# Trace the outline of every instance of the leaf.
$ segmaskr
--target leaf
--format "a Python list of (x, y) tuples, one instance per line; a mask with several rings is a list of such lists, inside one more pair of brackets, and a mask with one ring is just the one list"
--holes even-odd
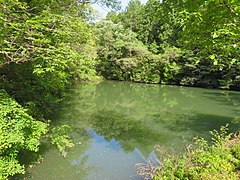
[(215, 58), (213, 63), (214, 65), (218, 65), (218, 62)]
[(208, 57), (211, 59), (214, 60), (215, 59), (215, 55), (214, 54)]
[(233, 64), (238, 60), (235, 58), (233, 58), (230, 63)]
[(215, 31), (212, 36), (213, 38), (214, 39), (219, 37), (219, 36)]

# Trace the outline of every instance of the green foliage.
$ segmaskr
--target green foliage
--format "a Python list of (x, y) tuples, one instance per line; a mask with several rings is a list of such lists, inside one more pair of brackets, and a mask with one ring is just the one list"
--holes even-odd
[[(136, 37), (148, 47), (149, 51), (157, 55), (165, 53), (168, 48), (177, 48), (181, 50), (183, 56), (179, 58), (180, 61), (176, 62), (179, 73), (175, 73), (173, 76), (167, 72), (165, 74), (173, 79), (175, 84), (182, 85), (192, 86), (213, 87), (238, 90), (240, 82), (239, 43), (240, 32), (239, 9), (239, 1), (214, 1), (216, 0), (207, 1), (201, 0), (192, 2), (191, 0), (168, 0), (161, 2), (158, 0), (149, 0), (144, 6), (138, 1), (132, 0), (125, 10), (117, 14), (110, 13), (107, 18), (115, 23), (122, 23), (124, 28), (129, 28), (136, 33)], [(159, 67), (158, 71), (153, 71), (145, 73), (155, 77), (157, 72), (162, 71), (165, 66)], [(168, 79), (160, 82), (169, 83)], [(148, 82), (147, 79), (142, 82)]]
[[(90, 25), (86, 23), (89, 10), (89, 6), (77, 3), (71, 0), (57, 1), (54, 0), (50, 1), (42, 0), (38, 1), (32, 0), (2, 0), (0, 6), (0, 87), (5, 90), (0, 92), (0, 160), (0, 179), (5, 179), (9, 176), (19, 173), (24, 173), (25, 166), (19, 162), (19, 154), (26, 151), (38, 151), (40, 137), (45, 133), (47, 128), (45, 123), (34, 120), (33, 117), (43, 121), (51, 116), (52, 112), (60, 101), (68, 85), (70, 85), (72, 80), (80, 79), (83, 80), (90, 79), (95, 76), (94, 59), (94, 53), (88, 53), (88, 51), (94, 51), (94, 39), (93, 39)], [(59, 141), (58, 147), (64, 152), (63, 145), (70, 146), (70, 142), (64, 140), (65, 136), (58, 132), (58, 130), (52, 130), (59, 134), (59, 139), (53, 135), (54, 145)], [(10, 99), (6, 94), (6, 92), (16, 100)]]
[(240, 142), (240, 138), (239, 135), (228, 134), (227, 132), (228, 128), (225, 126), (220, 128), (220, 132), (215, 130), (211, 132), (212, 136), (212, 143), (209, 145), (205, 139), (201, 138), (196, 138), (196, 146), (192, 149), (188, 149), (188, 152), (180, 157), (176, 158), (172, 157), (165, 160), (163, 166), (159, 167), (157, 172), (153, 175), (152, 173), (153, 179), (204, 179), (208, 180), (227, 179), (239, 179), (239, 169), (240, 161), (239, 156), (240, 150), (239, 146)]
[(159, 55), (155, 55), (148, 50), (141, 42), (136, 39), (136, 34), (129, 29), (125, 29), (120, 23), (116, 24), (111, 21), (101, 21), (95, 25), (95, 33), (99, 40), (98, 45), (99, 43), (97, 70), (102, 75), (107, 79), (124, 80), (139, 82), (156, 83), (166, 83), (171, 84), (175, 81), (174, 77), (180, 72), (180, 67), (177, 63), (182, 56), (182, 53), (180, 49), (174, 47), (172, 48), (165, 48), (163, 54)]
[(51, 142), (54, 146), (55, 145), (61, 154), (61, 155), (65, 157), (67, 154), (66, 148), (70, 148), (74, 146), (74, 145), (71, 141), (68, 134), (71, 130), (70, 126), (66, 125), (62, 125), (62, 126), (52, 128), (50, 136)]
[[(179, 180), (184, 180), (188, 179), (185, 175), (184, 166), (184, 162), (183, 160), (173, 159), (169, 159), (164, 161), (164, 168), (158, 169), (156, 173), (157, 174), (152, 175), (152, 179), (155, 180), (160, 180), (158, 179), (165, 180), (170, 180), (174, 179)], [(158, 172), (158, 171), (162, 171), (163, 172)]]
[[(92, 8), (86, 3), (80, 3), (74, 0), (66, 0), (62, 1), (54, 0), (1, 0), (0, 8), (0, 86), (18, 102), (21, 106), (1, 92), (3, 98), (0, 102), (2, 107), (0, 116), (3, 120), (1, 128), (6, 127), (0, 134), (3, 146), (0, 155), (2, 177), (24, 172), (23, 166), (18, 163), (17, 156), (21, 150), (37, 151), (40, 135), (45, 133), (46, 125), (35, 120), (31, 117), (43, 120), (50, 117), (54, 109), (62, 98), (67, 87), (71, 84), (72, 80), (87, 80), (95, 78), (96, 72), (108, 79), (126, 80), (138, 82), (215, 87), (236, 89), (240, 88), (239, 36), (240, 32), (239, 25), (239, 4), (237, 0), (228, 1), (216, 0), (205, 1), (201, 0), (196, 1), (184, 0), (168, 0), (161, 2), (157, 0), (149, 0), (146, 5), (142, 5), (139, 0), (132, 0), (126, 9), (118, 14), (111, 12), (106, 19), (92, 25), (86, 22), (92, 19)], [(65, 154), (65, 146), (73, 146), (66, 135), (67, 126), (53, 130), (52, 142)], [(91, 2), (115, 9), (119, 9), (119, 0), (97, 0)], [(239, 157), (239, 147), (234, 147), (230, 151), (235, 157)], [(18, 136), (6, 132), (11, 130), (10, 126), (17, 129)], [(222, 136), (215, 140), (216, 147)], [(24, 133), (36, 135), (26, 137)], [(9, 140), (4, 141), (5, 135)], [(206, 148), (212, 149), (205, 143)], [(229, 165), (227, 171), (233, 167)], [(193, 175), (196, 170), (192, 169)]]
[(105, 7), (115, 10), (119, 10), (121, 7), (121, 1), (117, 0), (93, 0), (93, 3), (97, 3), (99, 5), (103, 7)]
[(15, 101), (9, 97), (4, 90), (0, 90), (0, 179), (6, 179), (10, 176), (12, 176), (19, 173), (24, 174), (24, 165), (20, 164), (19, 159), (19, 154), (24, 151), (30, 151), (37, 152), (40, 144), (40, 137), (47, 132), (47, 126), (44, 122), (37, 121), (27, 114), (27, 110), (25, 109)]
[[(184, 46), (182, 47), (193, 51), (195, 59), (190, 63), (195, 66), (193, 72), (193, 76), (197, 78), (195, 84), (205, 86), (211, 86), (226, 88), (239, 88), (238, 82), (239, 70), (239, 44), (238, 46), (240, 32), (239, 25), (239, 14), (234, 10), (240, 4), (236, 1), (199, 1), (194, 3), (188, 8), (181, 12), (181, 18), (184, 19), (183, 28), (179, 42)], [(186, 2), (184, 6), (188, 4)]]
[(30, 107), (30, 111), (34, 115), (40, 117), (40, 114), (50, 115), (71, 79), (90, 79), (95, 75), (93, 55), (85, 53), (94, 45), (92, 38), (90, 27), (81, 17), (75, 14), (78, 10), (82, 10), (82, 6), (76, 7), (74, 6), (66, 10), (56, 11), (56, 9), (51, 9), (46, 5), (44, 10), (37, 6), (39, 11), (37, 15), (31, 13), (27, 4), (16, 1), (4, 1), (0, 5), (3, 10), (1, 16), (3, 20), (3, 24), (0, 35), (1, 41), (0, 45), (1, 49), (0, 56), (0, 68), (2, 81), (0, 82), (1, 86), (11, 94), (14, 94), (15, 98), (22, 104)]

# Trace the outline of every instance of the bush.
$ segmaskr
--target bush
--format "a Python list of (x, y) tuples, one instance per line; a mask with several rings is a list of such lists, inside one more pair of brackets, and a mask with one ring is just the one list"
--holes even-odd
[(9, 97), (4, 90), (0, 90), (0, 179), (6, 179), (10, 176), (12, 176), (19, 173), (23, 174), (25, 172), (24, 165), (21, 165), (19, 161), (19, 156), (21, 152), (26, 151), (31, 151), (36, 152), (39, 150), (40, 140), (41, 136), (46, 133), (47, 129), (47, 125), (43, 122), (37, 121), (27, 114), (25, 109), (15, 101)]
[(165, 159), (161, 165), (155, 168), (156, 170), (153, 172), (149, 172), (148, 175), (150, 174), (152, 178), (156, 180), (161, 179), (189, 179), (193, 180), (197, 179), (210, 180), (227, 179), (235, 180), (239, 179), (240, 157), (240, 135), (233, 135), (232, 133), (228, 134), (227, 131), (228, 130), (227, 126), (220, 127), (220, 132), (215, 130), (211, 132), (212, 136), (212, 141), (210, 144), (203, 138), (196, 138), (195, 145), (194, 147), (190, 149), (184, 154), (179, 157), (171, 156)]

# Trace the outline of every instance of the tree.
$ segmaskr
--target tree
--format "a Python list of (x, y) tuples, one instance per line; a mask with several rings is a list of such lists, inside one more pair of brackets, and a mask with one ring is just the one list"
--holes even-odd
[[(240, 28), (238, 1), (198, 1), (192, 4), (191, 8), (187, 9), (181, 13), (184, 17), (184, 22), (183, 29), (179, 43), (183, 44), (183, 48), (191, 50), (194, 52), (195, 59), (192, 63), (196, 68), (193, 76), (197, 77), (198, 76), (196, 84), (206, 86), (210, 85), (218, 87), (229, 88), (233, 87), (235, 88), (239, 88), (239, 43)], [(190, 4), (190, 2), (186, 2), (186, 6)]]
[(239, 89), (239, 83), (240, 79), (239, 70), (239, 43), (240, 32), (239, 28), (240, 23), (239, 18), (239, 2), (234, 0), (233, 1), (221, 0), (218, 1), (214, 0), (209, 1), (199, 0), (195, 1), (185, 0), (166, 0), (161, 2), (157, 0), (149, 0), (146, 5), (140, 5), (138, 1), (131, 1), (126, 9), (117, 15), (111, 14), (107, 17), (117, 23), (121, 22), (125, 28), (131, 28), (137, 35), (138, 40), (142, 41), (148, 48), (148, 50), (155, 54), (170, 54), (166, 51), (176, 48), (180, 50), (182, 55), (176, 62), (180, 68), (179, 72), (174, 78), (178, 84), (196, 86), (228, 88)]
[(94, 62), (93, 55), (86, 52), (94, 47), (94, 41), (90, 27), (83, 15), (85, 14), (83, 5), (71, 4), (72, 1), (25, 1), (5, 0), (0, 2), (0, 50), (0, 86), (2, 90), (0, 92), (0, 173), (0, 179), (5, 179), (16, 174), (25, 172), (24, 166), (19, 159), (20, 153), (25, 153), (29, 151), (37, 152), (41, 136), (46, 133), (47, 129), (46, 119), (50, 117), (63, 95), (66, 89), (73, 79), (89, 79), (95, 75)]

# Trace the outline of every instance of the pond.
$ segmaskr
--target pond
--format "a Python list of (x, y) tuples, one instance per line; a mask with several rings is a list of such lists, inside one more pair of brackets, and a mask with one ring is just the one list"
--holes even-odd
[(217, 129), (222, 125), (230, 124), (231, 130), (237, 130), (240, 126), (240, 92), (184, 87), (141, 84), (128, 82), (106, 81), (98, 83), (83, 83), (78, 85), (72, 89), (70, 95), (66, 97), (60, 108), (56, 110), (55, 125), (66, 124), (72, 126), (72, 132), (71, 137), (76, 145), (69, 150), (67, 157), (62, 157), (54, 147), (46, 146), (43, 155), (44, 159), (42, 163), (28, 170), (25, 179), (67, 180), (84, 179), (94, 180), (131, 179), (142, 179), (136, 175), (136, 164), (149, 162), (157, 163), (161, 157), (160, 153), (156, 149), (156, 145), (163, 147), (166, 151), (178, 153), (183, 151), (192, 140), (194, 136), (202, 136), (208, 138), (208, 133), (210, 130)]

